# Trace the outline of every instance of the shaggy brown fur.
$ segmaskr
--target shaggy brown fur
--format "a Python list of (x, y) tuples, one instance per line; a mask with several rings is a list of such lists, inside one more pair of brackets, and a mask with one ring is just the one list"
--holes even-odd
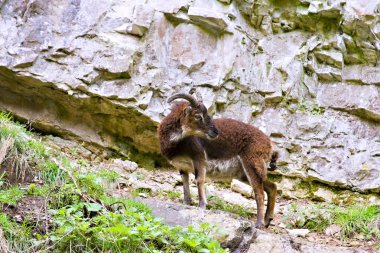
[[(158, 134), (160, 141), (161, 152), (173, 165), (179, 169), (183, 180), (184, 194), (184, 200), (187, 205), (191, 203), (188, 177), (188, 172), (194, 172), (196, 176), (199, 196), (199, 206), (204, 207), (207, 205), (203, 184), (206, 171), (210, 172), (211, 163), (219, 164), (223, 167), (231, 165), (229, 168), (219, 168), (215, 165), (217, 173), (228, 175), (228, 177), (239, 177), (239, 175), (244, 175), (251, 185), (254, 191), (258, 209), (256, 226), (260, 228), (263, 226), (264, 200), (264, 190), (268, 196), (268, 206), (265, 215), (265, 226), (269, 226), (270, 221), (273, 219), (274, 208), (277, 189), (275, 184), (267, 180), (267, 167), (270, 162), (270, 170), (275, 170), (275, 163), (278, 157), (278, 152), (274, 150), (273, 145), (269, 138), (261, 131), (256, 127), (231, 119), (218, 119), (212, 120), (207, 113), (207, 110), (202, 103), (195, 107), (186, 102), (181, 102), (174, 105), (170, 114), (163, 119), (158, 129)], [(209, 137), (218, 133), (217, 137)]]

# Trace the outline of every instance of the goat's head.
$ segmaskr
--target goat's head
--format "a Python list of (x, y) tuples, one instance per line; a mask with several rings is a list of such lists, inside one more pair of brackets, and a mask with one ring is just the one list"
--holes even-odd
[(208, 114), (207, 109), (202, 102), (196, 100), (192, 95), (179, 93), (172, 96), (167, 100), (169, 103), (176, 99), (184, 99), (188, 101), (189, 105), (183, 109), (183, 116), (181, 119), (182, 137), (195, 136), (211, 139), (215, 139), (218, 135), (218, 131), (213, 122), (211, 118)]

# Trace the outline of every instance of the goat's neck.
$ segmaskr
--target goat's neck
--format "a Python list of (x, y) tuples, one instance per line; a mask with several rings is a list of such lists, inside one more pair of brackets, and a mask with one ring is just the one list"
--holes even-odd
[(168, 136), (168, 140), (170, 144), (175, 144), (179, 142), (183, 139), (183, 131), (179, 120), (178, 119), (172, 121), (170, 125), (169, 123), (168, 125), (170, 129), (170, 133)]
[(170, 143), (177, 143), (183, 139), (182, 132), (182, 130), (180, 129), (177, 131), (170, 132), (172, 133), (170, 135), (169, 138)]

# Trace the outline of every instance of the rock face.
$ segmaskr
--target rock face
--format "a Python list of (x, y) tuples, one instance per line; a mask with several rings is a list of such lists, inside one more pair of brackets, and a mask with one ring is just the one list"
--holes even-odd
[(214, 1), (198, 0), (148, 0), (143, 4), (137, 0), (74, 0), (30, 1), (17, 0), (13, 1), (0, 1), (0, 103), (0, 109), (10, 111), (19, 118), (31, 122), (34, 128), (63, 135), (113, 149), (132, 157), (141, 154), (154, 165), (161, 160), (155, 130), (157, 123), (170, 110), (165, 98), (176, 92), (186, 92), (195, 87), (213, 114), (237, 119), (254, 124), (271, 136), (281, 150), (280, 173), (290, 177), (299, 177), (364, 192), (380, 192), (380, 72), (377, 66), (379, 61), (380, 35), (379, 1), (351, 0), (318, 1), (308, 0), (281, 1), (259, 0)]

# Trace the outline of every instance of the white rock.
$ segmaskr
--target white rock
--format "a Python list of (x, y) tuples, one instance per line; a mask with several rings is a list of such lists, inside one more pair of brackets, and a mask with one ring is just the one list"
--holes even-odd
[(310, 231), (309, 229), (287, 229), (288, 233), (293, 236), (300, 237), (306, 237), (307, 234), (311, 232)]
[(231, 190), (242, 194), (243, 195), (247, 197), (252, 197), (252, 192), (253, 190), (251, 186), (240, 181), (236, 179), (233, 179), (231, 183)]
[(221, 13), (210, 9), (195, 7), (190, 7), (188, 13), (189, 16), (191, 20), (197, 23), (207, 25), (222, 31), (226, 29), (228, 25), (227, 21), (225, 19), (224, 15)]

